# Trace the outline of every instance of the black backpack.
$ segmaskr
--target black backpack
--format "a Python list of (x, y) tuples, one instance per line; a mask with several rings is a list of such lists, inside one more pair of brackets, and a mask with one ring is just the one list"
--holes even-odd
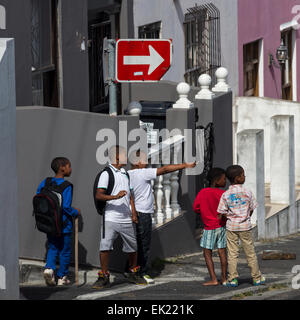
[(108, 187), (105, 193), (106, 195), (110, 195), (112, 192), (114, 185), (114, 175), (111, 168), (109, 167), (105, 167), (102, 171), (98, 173), (95, 179), (93, 189), (93, 194), (95, 206), (98, 213), (98, 214), (103, 215), (104, 215), (104, 210), (106, 205), (106, 201), (103, 201), (96, 199), (96, 194), (98, 186), (99, 179), (101, 174), (106, 171), (107, 172), (109, 176), (109, 180)]
[(36, 224), (37, 229), (42, 232), (56, 237), (61, 236), (64, 225), (63, 224), (63, 211), (62, 207), (63, 201), (63, 191), (69, 186), (73, 186), (70, 182), (66, 181), (59, 185), (56, 184), (56, 182), (52, 182), (52, 178), (47, 178), (44, 186), (38, 194), (33, 197), (33, 214), (35, 218)]

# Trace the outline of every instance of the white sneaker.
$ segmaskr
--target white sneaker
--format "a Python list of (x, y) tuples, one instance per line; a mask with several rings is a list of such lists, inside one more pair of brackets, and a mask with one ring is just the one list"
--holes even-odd
[(143, 277), (146, 281), (148, 284), (153, 284), (156, 282), (148, 275), (144, 275)]
[(67, 276), (62, 277), (64, 278), (59, 278), (58, 281), (57, 285), (59, 286), (68, 285), (72, 282), (67, 278)]
[(46, 285), (51, 286), (55, 286), (56, 284), (55, 280), (54, 271), (51, 269), (45, 269), (44, 272), (44, 277), (46, 284)]

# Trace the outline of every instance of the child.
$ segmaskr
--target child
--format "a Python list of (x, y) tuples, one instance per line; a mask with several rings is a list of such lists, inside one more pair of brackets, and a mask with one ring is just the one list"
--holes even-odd
[(226, 231), (225, 227), (226, 221), (225, 219), (219, 219), (217, 211), (220, 199), (225, 190), (218, 189), (226, 187), (226, 181), (225, 170), (218, 168), (214, 168), (209, 171), (208, 178), (211, 187), (202, 189), (198, 194), (194, 202), (193, 209), (195, 212), (200, 214), (204, 225), (204, 232), (200, 241), (200, 245), (203, 249), (204, 256), (211, 280), (202, 284), (205, 286), (211, 286), (218, 285), (219, 283), (216, 276), (212, 256), (212, 250), (216, 247), (218, 248), (218, 252), (221, 264), (221, 279), (222, 283), (226, 283), (226, 269), (227, 265), (226, 256)]
[(105, 236), (100, 241), (100, 259), (101, 269), (98, 273), (98, 278), (91, 288), (96, 289), (101, 289), (110, 287), (109, 259), (110, 253), (113, 249), (113, 244), (116, 238), (120, 235), (123, 241), (123, 252), (128, 253), (129, 263), (129, 271), (128, 280), (133, 283), (140, 285), (146, 284), (145, 280), (139, 276), (138, 272), (139, 268), (137, 265), (137, 248), (135, 224), (137, 223), (137, 216), (130, 188), (130, 183), (124, 167), (127, 162), (127, 157), (126, 150), (120, 146), (113, 146), (109, 151), (109, 157), (111, 162), (109, 168), (114, 176), (114, 186), (110, 195), (105, 194), (109, 183), (109, 175), (106, 171), (101, 174), (98, 182), (98, 186), (96, 194), (96, 198), (101, 201), (106, 201), (105, 212)]
[(253, 279), (253, 285), (260, 285), (265, 283), (265, 279), (261, 274), (258, 264), (251, 231), (251, 223), (250, 219), (253, 212), (257, 205), (257, 203), (251, 191), (247, 190), (243, 185), (245, 181), (244, 169), (238, 165), (234, 165), (227, 168), (226, 175), (231, 184), (229, 189), (222, 195), (217, 212), (227, 217), (226, 229), (228, 257), (228, 278), (225, 286), (238, 286), (238, 280), (237, 265), (239, 250), (239, 241), (240, 239), (245, 252), (247, 261), (251, 271), (251, 275)]
[[(73, 226), (72, 218), (76, 217), (80, 214), (80, 210), (71, 207), (72, 201), (72, 186), (68, 186), (63, 192), (63, 200), (62, 204), (63, 210), (63, 229), (61, 237), (54, 237), (47, 234), (48, 244), (48, 248), (47, 261), (45, 266), (44, 275), (45, 282), (49, 286), (55, 286), (56, 284), (55, 278), (56, 262), (57, 255), (59, 258), (60, 266), (56, 274), (58, 278), (57, 285), (61, 286), (70, 284), (70, 280), (68, 278), (68, 268), (70, 263), (71, 253), (72, 226)], [(70, 161), (67, 158), (59, 157), (52, 160), (51, 167), (55, 174), (55, 178), (52, 178), (52, 183), (59, 185), (63, 183), (65, 177), (69, 177), (72, 172)], [(37, 195), (45, 185), (46, 179), (42, 181), (37, 190)]]
[(187, 168), (191, 168), (195, 167), (196, 163), (192, 163), (174, 164), (163, 166), (159, 168), (147, 168), (147, 156), (144, 152), (138, 151), (134, 151), (130, 156), (130, 161), (132, 165), (132, 169), (128, 171), (133, 189), (134, 200), (136, 209), (138, 216), (137, 233), (138, 255), (138, 265), (140, 265), (140, 275), (149, 283), (154, 283), (153, 279), (148, 274), (147, 264), (150, 250), (152, 226), (152, 215), (154, 212), (154, 200), (151, 182), (151, 180), (155, 180), (158, 176)]

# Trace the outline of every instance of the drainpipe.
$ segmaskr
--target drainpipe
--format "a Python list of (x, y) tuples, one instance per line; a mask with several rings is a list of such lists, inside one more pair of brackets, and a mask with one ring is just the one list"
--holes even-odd
[(59, 101), (59, 108), (64, 108), (63, 84), (63, 70), (62, 49), (62, 0), (57, 0), (57, 49), (58, 47), (57, 57), (58, 73), (57, 71), (58, 77), (58, 81)]

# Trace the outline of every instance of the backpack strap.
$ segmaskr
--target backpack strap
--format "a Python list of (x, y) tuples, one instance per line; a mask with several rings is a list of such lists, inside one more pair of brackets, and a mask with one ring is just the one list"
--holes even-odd
[(109, 176), (109, 180), (107, 189), (106, 194), (109, 195), (112, 193), (114, 187), (115, 181), (114, 175), (112, 169), (108, 166), (102, 171), (106, 171), (107, 172)]
[(63, 183), (57, 186), (58, 191), (62, 194), (65, 189), (70, 186), (71, 186), (71, 192), (73, 192), (73, 184), (68, 181), (64, 181)]
[(48, 187), (52, 185), (53, 184), (52, 179), (53, 178), (49, 177), (47, 179), (46, 177), (45, 186), (46, 187)]
[[(107, 172), (109, 176), (108, 186), (106, 192), (107, 195), (109, 195), (111, 194), (114, 187), (115, 180), (114, 175), (111, 168), (108, 165), (107, 168), (106, 166), (100, 174), (99, 177), (97, 184), (99, 181), (100, 177), (103, 172)], [(102, 233), (102, 237), (104, 240), (105, 236), (105, 213), (103, 213), (102, 226), (103, 231)]]

